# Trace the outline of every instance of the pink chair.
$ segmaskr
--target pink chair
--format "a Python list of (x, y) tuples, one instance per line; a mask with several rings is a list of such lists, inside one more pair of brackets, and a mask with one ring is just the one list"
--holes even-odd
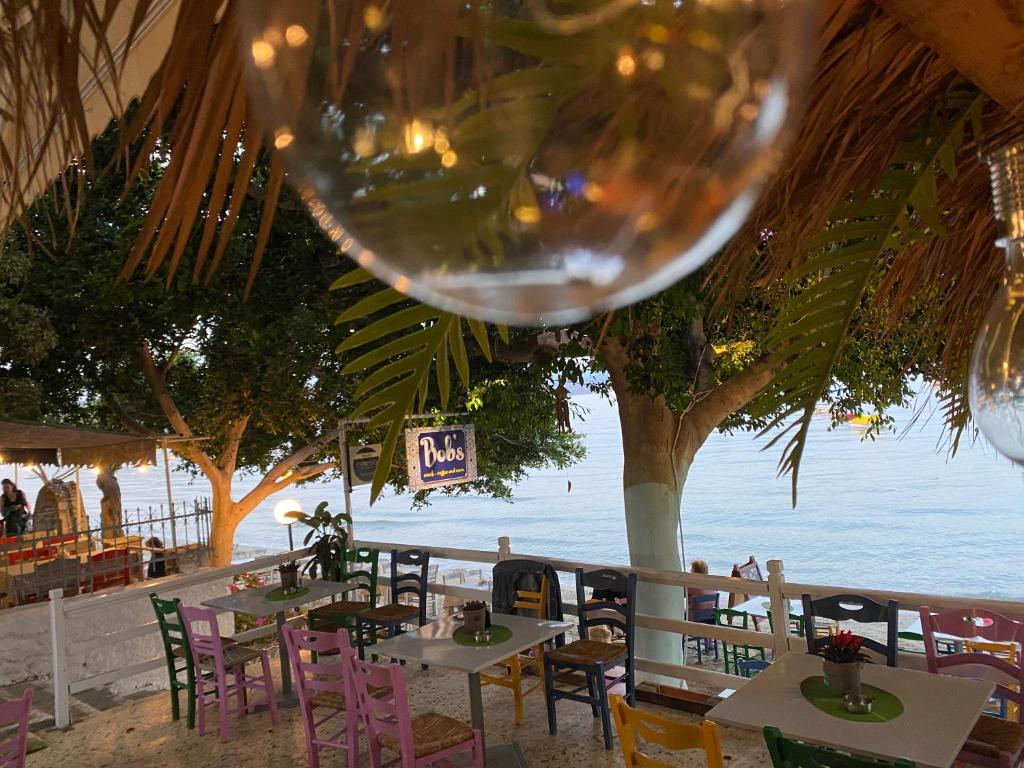
[(26, 750), (32, 693), (31, 688), (27, 688), (19, 700), (0, 703), (0, 727), (17, 724), (17, 728), (13, 738), (0, 742), (0, 768), (24, 768), (26, 764)]
[[(205, 734), (205, 714), (207, 706), (218, 705), (219, 714), (220, 742), (226, 742), (229, 738), (228, 716), (231, 693), (237, 696), (237, 710), (246, 713), (255, 707), (246, 701), (246, 689), (260, 690), (264, 693), (273, 724), (278, 724), (279, 718), (267, 651), (252, 649), (242, 645), (224, 645), (219, 634), (216, 612), (212, 609), (182, 606), (180, 611), (194, 662), (198, 669), (196, 683), (199, 735)], [(246, 677), (245, 664), (257, 660), (261, 661), (262, 675), (258, 678)], [(229, 685), (229, 672), (233, 679)], [(199, 631), (204, 624), (206, 631)]]
[[(1024, 625), (997, 613), (983, 609), (958, 609), (932, 614), (929, 608), (922, 606), (919, 611), (929, 672), (966, 677), (977, 677), (996, 682), (996, 696), (1020, 705), (1024, 703), (1024, 669), (1019, 662), (1011, 663), (1007, 658), (984, 652), (964, 652), (942, 655), (937, 652), (935, 632), (965, 640), (980, 639), (1003, 643), (1024, 643)], [(1018, 706), (1018, 721), (1012, 722), (985, 715), (979, 718), (958, 757), (960, 761), (989, 768), (1013, 768), (1024, 756), (1024, 706)]]
[(381, 752), (384, 747), (399, 756), (388, 763), (406, 768), (417, 768), (438, 762), (458, 753), (472, 751), (474, 768), (484, 768), (481, 733), (462, 722), (438, 713), (431, 712), (413, 717), (410, 712), (404, 670), (400, 665), (377, 665), (351, 657), (353, 685), (360, 714), (364, 720), (373, 768), (381, 768)]
[[(351, 686), (351, 659), (356, 654), (351, 648), (347, 631), (327, 632), (292, 628), (285, 625), (283, 632), (293, 674), (305, 731), (310, 768), (319, 768), (321, 748), (328, 747), (347, 751), (347, 768), (355, 768), (359, 760), (359, 719), (355, 696)], [(328, 732), (335, 731), (330, 735), (318, 735), (318, 730), (335, 720)], [(305, 651), (311, 660), (315, 654), (316, 662), (302, 658)]]

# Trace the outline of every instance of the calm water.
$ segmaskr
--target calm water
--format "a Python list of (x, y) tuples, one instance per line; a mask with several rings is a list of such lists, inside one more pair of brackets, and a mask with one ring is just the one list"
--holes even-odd
[[(965, 445), (953, 460), (944, 452), (941, 418), (921, 419), (906, 436), (886, 435), (871, 443), (847, 425), (829, 433), (827, 416), (816, 418), (802, 468), (798, 508), (791, 508), (789, 478), (776, 478), (777, 451), (762, 452), (763, 441), (746, 434), (713, 435), (698, 455), (682, 497), (686, 556), (707, 559), (713, 573), (728, 573), (732, 563), (754, 553), (760, 562), (782, 558), (788, 580), (914, 591), (1024, 599), (1020, 547), (1024, 539), (1024, 473), (983, 444)], [(367, 486), (355, 489), (354, 503), (357, 536), (373, 540), (495, 550), (498, 536), (510, 535), (514, 551), (600, 562), (628, 562), (622, 501), (619, 426), (615, 408), (595, 395), (581, 394), (573, 399), (591, 410), (585, 421), (573, 424), (585, 437), (589, 455), (583, 463), (566, 471), (536, 472), (517, 489), (514, 503), (471, 497), (436, 497), (430, 507), (413, 511), (406, 496), (388, 496), (369, 509)], [(272, 520), (273, 497), (242, 523), (236, 536), (238, 545), (282, 549), (287, 543), (286, 531)], [(166, 501), (162, 467), (143, 474), (134, 469), (119, 473), (125, 507), (158, 505)], [(344, 509), (340, 480), (287, 491), (309, 511), (321, 500), (329, 500), (334, 511)], [(172, 490), (179, 501), (208, 493), (206, 482), (175, 471)], [(99, 494), (89, 473), (83, 472), (84, 502), (93, 520), (99, 516)], [(22, 486), (33, 500), (40, 484), (22, 473)], [(910, 411), (896, 412), (898, 430), (908, 424)], [(255, 483), (253, 478), (238, 477), (235, 493)], [(4, 477), (13, 475), (11, 467), (0, 467)]]

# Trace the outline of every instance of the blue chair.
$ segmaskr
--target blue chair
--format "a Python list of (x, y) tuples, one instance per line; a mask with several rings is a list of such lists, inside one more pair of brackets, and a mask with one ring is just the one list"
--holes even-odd
[[(688, 620), (698, 623), (715, 625), (715, 612), (719, 607), (720, 593), (716, 593), (696, 596), (690, 601), (691, 613)], [(684, 641), (684, 650), (688, 659), (690, 649), (696, 648), (698, 665), (702, 663), (702, 653), (713, 649), (715, 662), (719, 660), (718, 640), (691, 636), (687, 636)]]
[(748, 679), (753, 677), (757, 674), (770, 666), (770, 662), (759, 659), (752, 659), (736, 658), (736, 666), (740, 676)]

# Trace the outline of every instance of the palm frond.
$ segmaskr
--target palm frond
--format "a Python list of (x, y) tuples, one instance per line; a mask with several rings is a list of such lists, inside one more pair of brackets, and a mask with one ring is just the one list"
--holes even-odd
[[(387, 433), (371, 487), (371, 500), (375, 501), (388, 480), (394, 455), (407, 418), (416, 410), (425, 408), (430, 392), (431, 373), (436, 368), (435, 376), (438, 395), (442, 408), (447, 408), (451, 397), (453, 365), (463, 386), (468, 388), (470, 371), (465, 339), (468, 327), (488, 361), (492, 355), (485, 325), (421, 304), (409, 304), (403, 295), (391, 288), (384, 288), (348, 308), (337, 319), (338, 324), (380, 313), (402, 302), (403, 306), (378, 316), (346, 339), (336, 348), (339, 353), (362, 349), (363, 353), (347, 364), (342, 373), (365, 375), (354, 393), (358, 403), (352, 417), (369, 416), (368, 429), (387, 426)], [(368, 282), (374, 277), (360, 267), (341, 277), (332, 285), (332, 289), (346, 288)], [(498, 329), (504, 336), (506, 329)]]
[[(793, 501), (795, 506), (799, 469), (815, 407), (831, 386), (832, 375), (868, 289), (881, 271), (885, 252), (899, 250), (925, 237), (943, 234), (942, 212), (937, 205), (937, 173), (955, 174), (955, 154), (963, 142), (967, 122), (976, 120), (985, 98), (979, 91), (959, 84), (948, 93), (942, 105), (899, 146), (891, 162), (867, 196), (844, 201), (833, 211), (826, 229), (811, 243), (811, 253), (806, 262), (790, 271), (785, 281), (796, 290), (766, 341), (780, 372), (758, 404), (758, 413), (771, 419), (761, 435), (783, 428), (766, 444), (768, 449), (787, 437), (779, 462), (779, 474), (791, 473)], [(784, 425), (794, 415), (799, 417)]]

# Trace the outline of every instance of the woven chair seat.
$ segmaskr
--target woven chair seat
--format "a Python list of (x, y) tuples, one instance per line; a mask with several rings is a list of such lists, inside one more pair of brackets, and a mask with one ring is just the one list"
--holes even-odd
[[(261, 658), (261, 651), (256, 650), (242, 645), (235, 644), (230, 646), (225, 646), (223, 654), (225, 668), (229, 669), (236, 666), (243, 665)], [(204, 670), (212, 671), (215, 667), (215, 663), (213, 659), (207, 655), (201, 658), (200, 667)]]
[[(172, 648), (172, 656), (179, 658), (185, 658), (185, 646), (177, 645)], [(237, 641), (230, 637), (221, 636), (220, 640), (223, 647), (226, 648), (237, 644)]]
[(998, 759), (1001, 753), (1015, 756), (1024, 749), (1024, 725), (1019, 723), (982, 715), (976, 723), (963, 747), (963, 751), (971, 753), (976, 755)]
[(346, 710), (346, 699), (344, 694), (334, 691), (320, 691), (310, 697), (309, 702), (312, 707), (322, 707), (339, 710)]
[(364, 611), (359, 614), (361, 619), (380, 623), (393, 622), (418, 618), (419, 614), (419, 608), (414, 605), (407, 605), (395, 603)]
[[(473, 731), (469, 725), (442, 714), (432, 712), (413, 717), (411, 723), (413, 735), (415, 757), (419, 758), (457, 745), (473, 739)], [(381, 744), (395, 752), (399, 751), (399, 740), (390, 734), (381, 733), (378, 738)]]
[(360, 613), (370, 608), (370, 602), (342, 600), (331, 604), (322, 606), (312, 609), (308, 613), (309, 616), (319, 622), (343, 619)]
[(579, 639), (560, 648), (553, 649), (547, 652), (551, 659), (560, 663), (581, 665), (608, 664), (623, 659), (627, 656), (627, 649), (624, 644), (603, 642), (586, 639)]

